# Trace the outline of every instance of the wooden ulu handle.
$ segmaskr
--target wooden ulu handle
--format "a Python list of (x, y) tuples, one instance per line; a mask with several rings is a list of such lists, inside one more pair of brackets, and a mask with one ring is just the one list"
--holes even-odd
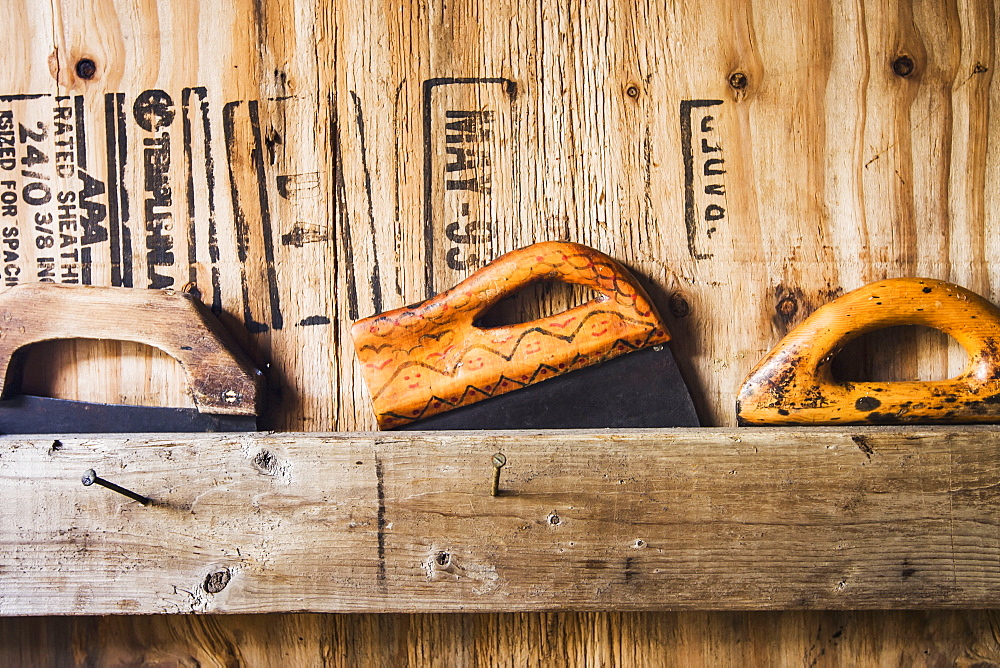
[(158, 348), (178, 361), (184, 369), (195, 404), (200, 412), (242, 415), (255, 415), (258, 392), (262, 388), (263, 376), (232, 341), (230, 336), (210, 311), (195, 298), (181, 292), (107, 287), (64, 285), (48, 283), (29, 283), (12, 288), (0, 295), (0, 396), (10, 382), (8, 375), (12, 359), (19, 349), (37, 342), (61, 339), (99, 339), (135, 342)]
[[(542, 242), (505, 254), (451, 289), (424, 302), (360, 320), (353, 325), (352, 335), (380, 428), (389, 429), (538, 382), (569, 371), (608, 360), (623, 353), (669, 341), (670, 336), (645, 292), (624, 268), (608, 256), (586, 246), (565, 242)], [(547, 279), (591, 287), (602, 296), (556, 315), (521, 324), (491, 328), (477, 327), (473, 322), (500, 299), (528, 285)]]
[[(868, 424), (997, 422), (1000, 418), (1000, 310), (982, 297), (960, 286), (928, 278), (900, 278), (874, 282), (821, 307), (789, 334), (755, 367), (745, 382), (738, 399), (737, 412), (741, 424)], [(921, 325), (938, 329), (954, 337), (968, 353), (969, 365), (956, 377), (939, 381), (875, 382), (838, 382), (833, 379), (829, 364), (845, 343), (869, 331), (896, 325)]]

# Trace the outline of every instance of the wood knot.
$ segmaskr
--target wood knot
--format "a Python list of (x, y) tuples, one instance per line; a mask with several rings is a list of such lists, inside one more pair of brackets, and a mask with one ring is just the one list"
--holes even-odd
[(629, 84), (625, 91), (627, 96), (633, 99), (637, 99), (641, 92), (639, 88), (636, 84)]
[(273, 453), (268, 450), (262, 450), (254, 456), (253, 461), (254, 465), (264, 473), (270, 475), (276, 475), (278, 468), (278, 459)]
[(785, 296), (777, 303), (776, 310), (777, 314), (784, 320), (787, 322), (798, 312), (798, 304), (796, 299), (791, 296)]
[(206, 577), (203, 583), (203, 588), (206, 592), (214, 594), (221, 592), (227, 586), (231, 579), (231, 574), (229, 570), (224, 568), (224, 569), (211, 573)]
[(745, 90), (749, 83), (748, 76), (742, 72), (734, 72), (729, 76), (728, 81), (729, 85), (735, 90), (740, 91)]
[(670, 297), (668, 303), (668, 308), (671, 314), (677, 318), (683, 318), (688, 316), (691, 310), (688, 302), (681, 293), (675, 292)]
[(894, 60), (892, 64), (892, 70), (897, 76), (905, 78), (912, 74), (915, 68), (914, 62), (910, 56), (906, 55), (901, 55)]

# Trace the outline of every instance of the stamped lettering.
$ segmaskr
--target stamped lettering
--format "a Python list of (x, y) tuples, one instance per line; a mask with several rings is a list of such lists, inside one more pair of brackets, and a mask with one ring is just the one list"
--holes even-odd
[(514, 204), (508, 200), (510, 188), (496, 188), (499, 181), (510, 183), (514, 176), (513, 153), (517, 148), (509, 137), (513, 127), (512, 101), (516, 94), (516, 83), (500, 78), (441, 78), (424, 81), (424, 193), (426, 280), (428, 296), (456, 283), (494, 258), (502, 249), (497, 248), (498, 226)]
[[(266, 146), (259, 110), (262, 104), (288, 104), (283, 101), (244, 100), (229, 102), (212, 97), (204, 86), (171, 91), (153, 89), (130, 93), (110, 92), (95, 100), (79, 95), (26, 94), (0, 95), (0, 272), (3, 288), (34, 281), (163, 289), (189, 284), (217, 314), (226, 300), (240, 300), (250, 331), (281, 328), (283, 319), (275, 260), (275, 241), (312, 221), (272, 221), (271, 191), (295, 195), (280, 188)], [(237, 296), (223, 294), (226, 272), (242, 281)], [(260, 265), (264, 270), (263, 286), (258, 279)]]
[(685, 221), (687, 229), (688, 249), (691, 257), (697, 260), (709, 259), (714, 256), (708, 249), (713, 236), (724, 222), (726, 215), (725, 183), (724, 178), (726, 171), (719, 132), (716, 127), (717, 108), (724, 103), (720, 100), (685, 100), (680, 103), (680, 123), (685, 179)]

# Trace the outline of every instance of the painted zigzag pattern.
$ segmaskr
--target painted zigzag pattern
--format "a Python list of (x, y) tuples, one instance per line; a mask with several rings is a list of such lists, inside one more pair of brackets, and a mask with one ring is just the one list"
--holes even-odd
[[(622, 339), (618, 339), (607, 354), (596, 360), (579, 354), (567, 363), (565, 368), (560, 369), (547, 364), (540, 364), (527, 380), (517, 380), (502, 374), (492, 386), (483, 388), (468, 384), (460, 397), (450, 399), (433, 395), (422, 408), (409, 416), (394, 412), (388, 412), (381, 414), (387, 418), (391, 418), (396, 425), (418, 421), (429, 413), (434, 414), (473, 403), (525, 387), (534, 383), (572, 371), (582, 366), (588, 366), (604, 362), (618, 356), (644, 348), (652, 335), (652, 331), (644, 342), (637, 345)], [(538, 377), (544, 374), (551, 374), (542, 379)], [(508, 383), (516, 387), (508, 387)], [(441, 409), (446, 405), (448, 409)]]
[[(509, 353), (481, 344), (470, 345), (455, 356), (456, 361), (450, 369), (438, 367), (420, 359), (407, 361), (399, 365), (377, 391), (373, 393), (373, 398), (378, 398), (394, 383), (399, 374), (413, 367), (421, 367), (446, 377), (455, 377), (460, 371), (462, 363), (471, 352), (478, 350), (497, 356), (507, 362), (512, 361), (525, 338), (532, 333), (536, 333), (563, 341), (571, 344), (591, 318), (601, 315), (614, 316), (624, 322), (648, 329), (640, 347), (644, 346), (658, 331), (655, 323), (628, 318), (615, 311), (590, 311), (580, 322), (571, 334), (559, 334), (540, 327), (533, 327), (523, 332), (516, 340)], [(619, 338), (616, 344), (621, 343), (634, 349), (636, 345)], [(412, 354), (412, 348), (407, 354)]]

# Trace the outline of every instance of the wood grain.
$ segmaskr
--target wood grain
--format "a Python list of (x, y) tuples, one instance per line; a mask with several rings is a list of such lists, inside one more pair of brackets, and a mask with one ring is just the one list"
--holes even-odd
[[(749, 370), (783, 335), (829, 299), (872, 281), (909, 274), (949, 280), (999, 302), (997, 189), (1000, 173), (995, 1), (790, 3), (725, 0), (668, 4), (615, 0), (587, 3), (254, 1), (19, 0), (4, 9), (0, 24), (11, 37), (0, 94), (81, 95), (87, 120), (88, 173), (106, 184), (105, 204), (116, 189), (108, 174), (121, 172), (130, 199), (137, 287), (147, 278), (143, 140), (158, 138), (135, 127), (130, 108), (144, 90), (165, 90), (177, 108), (169, 169), (175, 222), (195, 221), (193, 265), (188, 232), (175, 234), (174, 263), (156, 266), (179, 287), (194, 273), (203, 297), (272, 377), (268, 426), (294, 430), (367, 429), (376, 426), (345, 325), (359, 318), (423, 299), (474, 272), (476, 264), (449, 266), (447, 256), (482, 262), (539, 239), (584, 242), (620, 259), (634, 271), (668, 321), (675, 351), (705, 424), (732, 425), (737, 390)], [(708, 613), (474, 616), (121, 617), (104, 620), (2, 620), (3, 650), (70, 664), (95, 656), (128, 664), (165, 656), (209, 664), (297, 662), (460, 665), (481, 662), (646, 664), (970, 664), (997, 659), (994, 616), (980, 613), (789, 613), (766, 615)], [(85, 343), (53, 351), (45, 383), (56, 395), (93, 400), (184, 403), (184, 373), (170, 359), (131, 345)], [(965, 368), (960, 346), (920, 332), (858, 341), (846, 366), (874, 378), (945, 379)], [(494, 112), (494, 134), (466, 146), (491, 157), (490, 190), (450, 198), (445, 183), (447, 110)], [(689, 108), (715, 117), (704, 137), (692, 132), (690, 207), (679, 108), (681, 100), (722, 100), (722, 105)], [(122, 93), (127, 161), (108, 163), (105, 147), (117, 148), (115, 122), (106, 124), (107, 94)], [(17, 215), (22, 244), (15, 266), (37, 279), (33, 215)], [(94, 283), (111, 284), (114, 257), (104, 241), (90, 259)], [(45, 97), (11, 103), (28, 126), (53, 114)], [(524, 307), (523, 320), (574, 305), (573, 297), (556, 294)], [(720, 148), (725, 174), (704, 178), (700, 139)], [(275, 273), (268, 278), (262, 203), (270, 214)], [(439, 84), (425, 97), (427, 82), (474, 77), (500, 79), (496, 84)], [(95, 59), (98, 74), (90, 81), (76, 77), (75, 64), (84, 55)], [(183, 150), (184, 89), (192, 136), (190, 161)], [(712, 203), (726, 211), (716, 222), (703, 220)], [(914, 66), (905, 76), (892, 66), (906, 55)], [(425, 183), (425, 135), (430, 135), (430, 178)], [(194, 213), (184, 186), (193, 171)], [(276, 294), (283, 328), (272, 327)], [(52, 136), (43, 150), (54, 159)]]
[(291, 614), (285, 615), (199, 615), (8, 618), (0, 628), (0, 660), (9, 665), (51, 665), (63, 661), (77, 665), (162, 665), (223, 667), (232, 665), (361, 666), (437, 666), (491, 664), (527, 666), (572, 665), (636, 666), (656, 665), (797, 666), (903, 665), (914, 666), (956, 665), (966, 667), (995, 664), (1000, 658), (997, 613), (946, 611), (846, 612), (801, 612), (511, 613), (506, 614), (346, 615)]
[[(823, 306), (782, 339), (750, 373), (740, 393), (737, 409), (740, 424), (755, 425), (778, 424), (935, 424), (992, 423), (1000, 422), (1000, 309), (978, 295), (955, 284), (929, 279), (909, 277), (877, 281), (851, 292)], [(951, 335), (969, 355), (966, 369), (947, 380), (878, 382), (858, 382), (835, 379), (831, 362), (846, 343), (870, 331), (905, 325), (921, 325)]]
[[(993, 520), (1000, 469), (992, 463), (1000, 432), (993, 428), (676, 430), (625, 431), (610, 439), (599, 431), (505, 432), (415, 432), (411, 438), (374, 434), (117, 437), (5, 438), (0, 467), (2, 501), (13, 519), (0, 530), (4, 567), (0, 612), (6, 615), (195, 612), (388, 612), (717, 609), (819, 609), (991, 607), (1000, 603), (1000, 530)], [(103, 477), (154, 500), (149, 507), (79, 481), (81, 472), (92, 467)], [(498, 497), (491, 496), (491, 455), (498, 451), (506, 455)]]
[[(671, 337), (645, 292), (622, 266), (606, 255), (583, 245), (564, 242), (541, 242), (505, 254), (454, 287), (424, 302), (362, 319), (351, 326), (355, 347), (381, 429), (390, 429), (513, 391), (632, 352), (668, 342)], [(594, 290), (595, 298), (561, 313), (521, 323), (487, 327), (480, 320), (501, 299), (542, 280), (580, 285)]]
[[(998, 162), (991, 148), (995, 9), (991, 3), (906, 5), (894, 13), (876, 6), (837, 4), (821, 10), (718, 1), (704, 12), (733, 21), (708, 22), (684, 5), (671, 12), (611, 1), (582, 10), (501, 3), (482, 13), (476, 3), (389, 6), (265, 3), (234, 5), (165, 2), (148, 12), (110, 1), (28, 6), (6, 17), (12, 34), (37, 34), (6, 81), (11, 92), (44, 96), (7, 102), (17, 123), (51, 122), (55, 95), (67, 95), (73, 129), (83, 126), (88, 165), (71, 178), (55, 174), (56, 130), (38, 142), (54, 192), (81, 192), (82, 170), (102, 183), (108, 239), (85, 245), (79, 228), (54, 266), (55, 279), (113, 283), (190, 282), (275, 378), (280, 395), (264, 422), (283, 429), (356, 429), (376, 426), (345, 325), (360, 318), (416, 302), (455, 284), (498, 255), (536, 240), (561, 239), (598, 247), (633, 270), (674, 332), (678, 356), (707, 423), (731, 426), (737, 388), (754, 363), (808, 313), (839, 294), (882, 278), (913, 274), (954, 281), (996, 302), (993, 184)], [(949, 377), (962, 369), (962, 350), (919, 335), (901, 342), (903, 376)], [(21, 246), (10, 264), (20, 280), (38, 277), (48, 237), (35, 229), (33, 213), (58, 216), (57, 200), (31, 207), (21, 200), (16, 222)], [(106, 392), (121, 395), (120, 383), (146, 383), (146, 369), (112, 360), (119, 348), (104, 355), (119, 370)], [(170, 185), (170, 205), (158, 203), (145, 175), (170, 131), (169, 163), (151, 172), (153, 185)], [(67, 395), (94, 391), (90, 370), (67, 370), (60, 389)], [(572, 306), (569, 295), (542, 296), (556, 303), (525, 305), (525, 320)], [(136, 119), (165, 100), (172, 123), (148, 130)], [(171, 214), (170, 248), (146, 218), (147, 199), (155, 215)], [(97, 64), (93, 79), (81, 79), (74, 68), (84, 55)], [(173, 367), (156, 362), (153, 375), (183, 379)], [(14, 173), (19, 198), (32, 178)], [(139, 389), (157, 402), (172, 394)], [(600, 40), (583, 28), (604, 25)]]

